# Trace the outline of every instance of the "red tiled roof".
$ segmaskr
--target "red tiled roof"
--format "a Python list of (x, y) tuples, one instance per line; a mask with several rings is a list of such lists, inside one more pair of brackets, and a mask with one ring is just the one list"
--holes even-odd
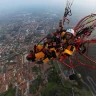
[(7, 91), (6, 90), (6, 85), (2, 85), (1, 87), (0, 85), (0, 93)]
[(20, 90), (27, 88), (27, 84), (26, 83), (22, 85), (19, 87), (19, 91)]

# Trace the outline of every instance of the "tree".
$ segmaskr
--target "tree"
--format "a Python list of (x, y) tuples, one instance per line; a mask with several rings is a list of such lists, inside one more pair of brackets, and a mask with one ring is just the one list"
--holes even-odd
[(53, 69), (49, 74), (48, 77), (48, 81), (51, 82), (56, 82), (57, 83), (62, 81), (60, 81), (60, 77), (59, 77), (57, 72), (55, 72), (57, 71)]
[(11, 86), (13, 85), (9, 85), (9, 86), (8, 90), (0, 95), (1, 96), (15, 96), (15, 93), (16, 89)]
[(71, 89), (67, 88), (64, 88), (61, 84), (59, 85), (53, 82), (48, 82), (50, 83), (47, 83), (46, 87), (43, 89), (41, 94), (43, 95), (41, 96), (70, 96), (71, 92)]
[(42, 76), (38, 76), (36, 80), (33, 82), (32, 83), (30, 86), (30, 93), (31, 93), (35, 94), (36, 92), (36, 90), (38, 90), (40, 85), (43, 85), (43, 81), (41, 77)]

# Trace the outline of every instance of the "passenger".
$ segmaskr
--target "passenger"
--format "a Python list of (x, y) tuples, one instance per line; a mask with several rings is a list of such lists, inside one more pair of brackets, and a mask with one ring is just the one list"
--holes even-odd
[(56, 56), (55, 43), (54, 45), (52, 41), (53, 39), (53, 35), (51, 34), (49, 34), (46, 36), (47, 42), (45, 42), (43, 46), (41, 45), (37, 45), (36, 50), (36, 52), (28, 55), (27, 58), (27, 60), (38, 61), (39, 59), (41, 63), (42, 60), (42, 64), (44, 61), (44, 63), (48, 62), (51, 58), (56, 58)]
[(75, 50), (75, 46), (74, 41), (75, 34), (73, 29), (68, 29), (64, 35), (63, 36), (63, 51), (61, 56), (60, 57), (60, 61), (61, 61), (68, 57), (72, 55)]

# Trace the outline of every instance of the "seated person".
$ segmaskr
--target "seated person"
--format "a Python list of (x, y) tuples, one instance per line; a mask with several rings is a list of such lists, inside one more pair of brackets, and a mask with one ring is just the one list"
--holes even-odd
[[(65, 56), (71, 56), (72, 55), (74, 51), (74, 47), (72, 41), (72, 40), (74, 36), (74, 30), (72, 29), (68, 29), (65, 35), (65, 38), (63, 41), (63, 45), (62, 48), (63, 46), (63, 51), (58, 50), (60, 51), (56, 50), (61, 47), (60, 45), (57, 49), (56, 45), (57, 47), (57, 42), (55, 41), (56, 42), (52, 41), (55, 39), (52, 37), (55, 37), (51, 34), (49, 34), (45, 37), (47, 38), (47, 42), (45, 42), (43, 46), (38, 45), (36, 48), (38, 49), (39, 47), (39, 51), (36, 53), (37, 52), (33, 53), (35, 52), (29, 54), (27, 57), (27, 60), (38, 61), (38, 60), (42, 60), (42, 64), (43, 62), (46, 63), (49, 61), (51, 61), (49, 60), (57, 57), (58, 57), (62, 51), (62, 56), (60, 56), (60, 60), (61, 59), (63, 58), (64, 60)], [(64, 40), (65, 40), (67, 41), (65, 42)]]
[(53, 35), (52, 34), (48, 34), (46, 37), (47, 41), (46, 43), (45, 41), (43, 46), (41, 45), (39, 45), (35, 46), (36, 50), (35, 48), (35, 52), (32, 53), (32, 52), (27, 56), (27, 60), (38, 61), (40, 59), (41, 60), (42, 58), (42, 62), (47, 62), (52, 58), (56, 58), (57, 57), (56, 54), (57, 56), (55, 48), (56, 44), (52, 44), (54, 43), (53, 40)]
[(62, 48), (63, 47), (62, 55), (60, 57), (60, 61), (61, 61), (68, 57), (72, 55), (75, 50), (75, 46), (74, 41), (75, 34), (73, 29), (68, 29), (68, 31), (67, 29), (64, 37), (63, 42)]

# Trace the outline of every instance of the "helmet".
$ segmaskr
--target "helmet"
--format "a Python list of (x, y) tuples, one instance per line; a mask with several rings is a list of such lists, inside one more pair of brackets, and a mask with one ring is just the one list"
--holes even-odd
[(32, 54), (28, 54), (26, 58), (28, 61), (32, 60), (32, 56), (33, 58)]
[(53, 35), (51, 34), (49, 34), (45, 37), (48, 39), (52, 39), (53, 37)]
[(75, 36), (75, 33), (73, 29), (67, 29), (66, 32), (67, 34), (67, 32), (73, 34), (71, 35)]
[(31, 53), (27, 55), (26, 58), (28, 61), (35, 61), (35, 54), (33, 53)]

